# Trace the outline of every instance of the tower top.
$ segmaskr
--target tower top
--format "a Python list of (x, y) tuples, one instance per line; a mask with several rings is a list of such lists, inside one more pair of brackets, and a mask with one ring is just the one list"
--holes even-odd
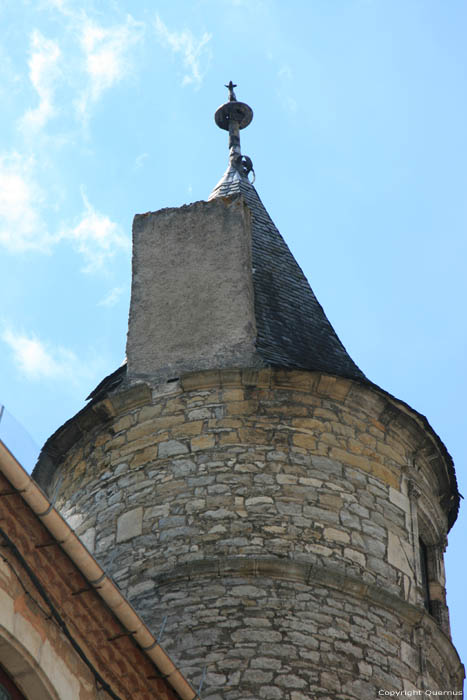
[(250, 106), (245, 103), (237, 101), (234, 88), (238, 86), (231, 81), (226, 86), (229, 91), (229, 101), (220, 106), (215, 113), (215, 121), (219, 128), (229, 131), (229, 159), (230, 167), (234, 169), (242, 177), (247, 177), (252, 170), (254, 175), (252, 160), (247, 156), (243, 156), (241, 152), (239, 130), (245, 128), (251, 123), (253, 116), (253, 111)]
[(230, 100), (216, 110), (215, 119), (218, 126), (229, 131), (230, 158), (227, 170), (210, 195), (209, 200), (241, 194), (251, 214), (251, 236), (252, 278), (256, 334), (255, 348), (261, 362), (268, 366), (323, 371), (333, 375), (364, 381), (368, 380), (349, 355), (339, 339), (291, 252), (270, 217), (248, 175), (253, 170), (250, 157), (241, 154), (240, 148), (239, 129), (249, 125), (254, 114), (249, 106), (236, 100), (235, 85), (231, 80), (227, 86)]

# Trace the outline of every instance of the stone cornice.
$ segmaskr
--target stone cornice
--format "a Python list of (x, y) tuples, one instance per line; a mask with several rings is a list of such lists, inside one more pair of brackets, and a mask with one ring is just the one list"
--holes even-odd
[[(435, 473), (438, 483), (438, 495), (450, 527), (456, 520), (460, 497), (458, 491), (453, 462), (443, 443), (428, 423), (427, 419), (404, 403), (375, 385), (311, 371), (269, 368), (265, 369), (234, 369), (212, 370), (188, 373), (177, 382), (172, 384), (174, 394), (215, 388), (252, 387), (289, 391), (312, 392), (321, 397), (340, 401), (347, 410), (357, 412), (375, 422), (386, 430), (394, 430), (403, 436), (406, 442), (411, 444), (413, 459), (427, 465)], [(151, 403), (153, 395), (166, 394), (168, 384), (152, 387), (146, 383), (124, 384), (101, 400), (91, 402), (53, 434), (45, 444), (33, 473), (34, 478), (46, 489), (51, 485), (57, 466), (70, 448), (85, 434), (124, 412)]]

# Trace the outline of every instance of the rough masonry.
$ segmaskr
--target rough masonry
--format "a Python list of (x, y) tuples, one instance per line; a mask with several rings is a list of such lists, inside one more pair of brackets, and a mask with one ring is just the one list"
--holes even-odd
[[(464, 672), (449, 637), (442, 556), (449, 516), (443, 504), (450, 489), (446, 457), (420, 416), (390, 396), (350, 380), (309, 372), (270, 370), (225, 370), (187, 374), (182, 380), (153, 387), (139, 383), (87, 409), (100, 419), (92, 430), (57, 434), (55, 444), (65, 450), (60, 467), (50, 481), (50, 492), (58, 489), (58, 506), (155, 632), (166, 617), (164, 644), (185, 675), (196, 685), (206, 664), (207, 674), (203, 700), (338, 698), (375, 698), (379, 689), (459, 688)], [(431, 615), (424, 609), (418, 542), (421, 533), (430, 551), (430, 592), (436, 615)], [(83, 413), (75, 428), (88, 423)], [(433, 484), (437, 484), (437, 498), (433, 498)]]

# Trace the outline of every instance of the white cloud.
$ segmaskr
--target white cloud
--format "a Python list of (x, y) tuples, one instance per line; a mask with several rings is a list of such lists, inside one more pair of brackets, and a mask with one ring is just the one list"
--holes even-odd
[(111, 218), (97, 211), (82, 193), (84, 209), (76, 225), (63, 225), (56, 231), (50, 232), (45, 223), (44, 218), (46, 202), (43, 192), (37, 183), (36, 165), (33, 159), (14, 154), (7, 156), (0, 156), (0, 245), (12, 253), (23, 253), (29, 251), (36, 251), (50, 253), (56, 245), (62, 241), (68, 241), (85, 260), (84, 272), (92, 272), (102, 268), (105, 263), (119, 251), (129, 252), (130, 248), (130, 239)]
[[(135, 20), (129, 13), (123, 21), (109, 26), (105, 26), (91, 18), (84, 8), (78, 7), (79, 3), (70, 3), (63, 0), (44, 0), (50, 9), (59, 13), (66, 19), (67, 40), (62, 57), (63, 71), (68, 87), (74, 91), (76, 97), (67, 101), (77, 113), (80, 120), (86, 124), (90, 116), (90, 109), (101, 97), (103, 93), (118, 83), (131, 73), (133, 66), (129, 50), (144, 37), (145, 23)], [(66, 104), (62, 107), (66, 109)]]
[(45, 0), (45, 4), (49, 6), (50, 8), (60, 10), (63, 14), (67, 14), (68, 10), (66, 6), (67, 3), (63, 0)]
[(29, 78), (39, 97), (39, 104), (36, 108), (26, 111), (20, 122), (20, 127), (26, 131), (30, 129), (35, 131), (43, 127), (48, 120), (55, 114), (55, 108), (53, 102), (56, 80), (60, 76), (59, 61), (61, 57), (61, 52), (57, 43), (45, 37), (36, 29), (32, 34), (31, 41), (31, 56), (29, 62)]
[(76, 104), (79, 116), (85, 120), (87, 119), (90, 106), (100, 98), (103, 92), (107, 90), (127, 76), (130, 71), (131, 63), (129, 59), (129, 49), (142, 38), (144, 25), (128, 15), (125, 23), (106, 28), (97, 24), (84, 15), (74, 15), (74, 22), (79, 24), (80, 43), (85, 63), (84, 69), (88, 79), (88, 83), (77, 100)]
[(174, 31), (170, 31), (157, 14), (155, 21), (155, 31), (162, 44), (170, 48), (174, 53), (181, 54), (183, 65), (187, 72), (183, 75), (182, 85), (194, 84), (195, 88), (199, 88), (202, 82), (209, 65), (211, 58), (211, 52), (207, 45), (212, 37), (209, 33), (205, 32), (200, 39), (196, 39), (192, 32), (188, 28), (178, 32)]
[(121, 297), (124, 291), (124, 287), (114, 287), (109, 293), (98, 302), (98, 306), (112, 307), (116, 305)]
[(92, 272), (103, 267), (104, 263), (119, 250), (130, 251), (130, 242), (129, 237), (123, 234), (118, 225), (107, 216), (96, 211), (89, 202), (84, 194), (82, 194), (85, 208), (78, 223), (74, 227), (65, 229), (60, 234), (60, 239), (68, 239), (84, 258), (87, 264), (84, 269), (85, 272)]
[(76, 355), (71, 351), (60, 346), (52, 347), (44, 343), (33, 335), (16, 332), (11, 329), (6, 329), (2, 334), (2, 339), (10, 348), (13, 354), (14, 363), (22, 374), (29, 379), (37, 380), (46, 379), (61, 379), (66, 378), (71, 380), (78, 375), (83, 375), (83, 369)]
[(16, 153), (6, 156), (0, 156), (0, 244), (11, 252), (23, 252), (29, 250), (41, 250), (48, 253), (54, 238), (48, 232), (41, 214), (44, 199), (42, 191), (35, 181), (33, 175), (35, 164), (33, 159), (21, 156)]
[(289, 65), (285, 64), (284, 65), (283, 64), (279, 70), (278, 69), (277, 75), (280, 80), (282, 78), (287, 79), (291, 79), (292, 77), (292, 71)]
[(149, 158), (149, 154), (145, 152), (137, 156), (135, 160), (134, 166), (134, 170), (138, 170), (143, 167), (145, 161)]
[(280, 67), (277, 73), (278, 81), (277, 95), (282, 103), (283, 108), (292, 115), (296, 114), (298, 107), (297, 100), (290, 94), (291, 86), (293, 79), (293, 74), (289, 65), (285, 64)]

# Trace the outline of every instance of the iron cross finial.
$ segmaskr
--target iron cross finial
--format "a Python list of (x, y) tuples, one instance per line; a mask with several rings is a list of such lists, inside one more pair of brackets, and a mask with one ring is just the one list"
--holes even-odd
[(229, 91), (229, 101), (236, 101), (236, 96), (233, 88), (237, 87), (237, 85), (235, 84), (230, 80), (229, 84), (225, 85), (225, 87), (227, 87)]

